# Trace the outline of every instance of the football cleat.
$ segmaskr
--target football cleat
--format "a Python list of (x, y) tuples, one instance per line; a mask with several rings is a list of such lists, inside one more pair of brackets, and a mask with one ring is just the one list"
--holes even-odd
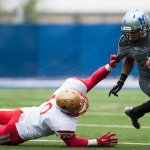
[(125, 107), (125, 114), (129, 117), (130, 117), (132, 124), (135, 128), (139, 129), (140, 128), (140, 124), (138, 119), (140, 119), (132, 113), (132, 108), (134, 107)]

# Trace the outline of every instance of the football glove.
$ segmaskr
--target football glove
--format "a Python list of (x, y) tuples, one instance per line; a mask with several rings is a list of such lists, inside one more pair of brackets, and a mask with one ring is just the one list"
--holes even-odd
[(117, 135), (115, 134), (110, 134), (110, 132), (108, 132), (106, 133), (99, 138), (97, 140), (98, 146), (110, 147), (114, 147), (116, 143), (117, 145), (118, 142), (118, 138), (112, 138)]
[(109, 66), (113, 68), (114, 68), (119, 64), (120, 60), (115, 58), (117, 58), (117, 56), (115, 55), (111, 55), (110, 58)]
[(145, 64), (144, 63), (144, 67), (148, 70), (146, 71), (150, 72), (150, 56), (148, 56), (148, 58)]
[(118, 96), (117, 92), (118, 93), (120, 91), (124, 84), (124, 82), (119, 80), (115, 86), (113, 87), (109, 93), (109, 97), (110, 97), (112, 93), (114, 96)]

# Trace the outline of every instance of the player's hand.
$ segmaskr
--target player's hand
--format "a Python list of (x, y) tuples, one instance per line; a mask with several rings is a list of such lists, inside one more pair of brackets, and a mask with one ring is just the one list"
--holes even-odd
[(120, 60), (115, 58), (117, 58), (117, 55), (113, 54), (115, 55), (111, 55), (110, 58), (109, 66), (113, 68), (114, 68), (119, 64)]
[(118, 96), (118, 94), (117, 94), (121, 89), (124, 84), (124, 82), (119, 80), (115, 86), (113, 87), (109, 93), (109, 97), (110, 97), (112, 93), (114, 96)]
[(148, 58), (144, 66), (147, 70), (149, 73), (150, 71), (150, 56), (148, 56)]
[(108, 132), (106, 133), (99, 138), (97, 139), (98, 145), (99, 146), (105, 146), (110, 147), (114, 147), (116, 143), (117, 145), (118, 142), (118, 138), (112, 138), (117, 135), (115, 134), (110, 134), (110, 132)]

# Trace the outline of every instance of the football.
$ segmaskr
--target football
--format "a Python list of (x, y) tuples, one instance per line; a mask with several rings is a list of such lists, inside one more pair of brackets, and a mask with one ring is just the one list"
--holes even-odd
[(146, 64), (146, 65), (150, 70), (150, 59), (147, 59)]

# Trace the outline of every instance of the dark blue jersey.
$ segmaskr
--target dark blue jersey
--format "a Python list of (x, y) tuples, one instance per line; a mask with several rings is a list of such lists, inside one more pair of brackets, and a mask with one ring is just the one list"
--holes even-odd
[(119, 59), (123, 59), (125, 56), (134, 58), (138, 65), (138, 66), (139, 79), (146, 79), (150, 80), (150, 70), (148, 70), (145, 64), (146, 64), (146, 60), (148, 59), (148, 55), (150, 55), (150, 32), (148, 32), (146, 37), (143, 38), (138, 40), (138, 41), (133, 42), (127, 41), (129, 40), (126, 40), (124, 36), (121, 36), (120, 41), (119, 39), (118, 53), (118, 57)]

